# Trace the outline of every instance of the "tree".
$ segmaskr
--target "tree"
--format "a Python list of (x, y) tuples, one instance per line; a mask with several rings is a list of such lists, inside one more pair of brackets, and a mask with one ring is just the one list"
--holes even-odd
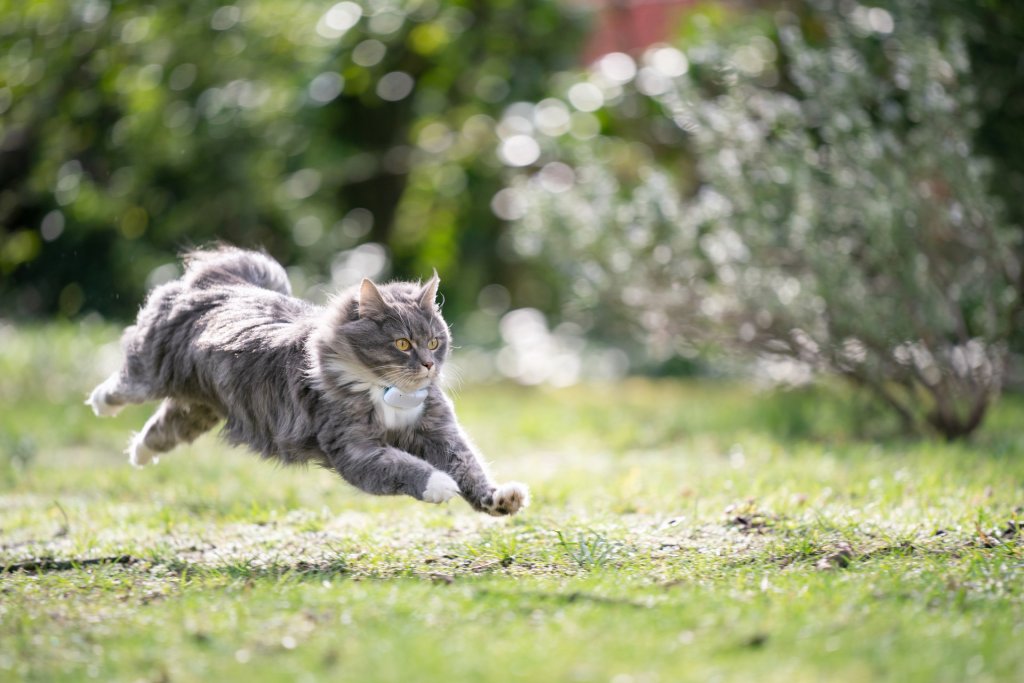
[(123, 317), (132, 316), (149, 283), (171, 275), (178, 250), (217, 238), (249, 246), (261, 245), (285, 263), (297, 265), (307, 284), (343, 285), (352, 262), (376, 266), (384, 276), (419, 277), (437, 267), (445, 278), (451, 316), (472, 309), (480, 286), (509, 275), (493, 246), (503, 225), (488, 209), (504, 170), (495, 153), (494, 117), (512, 101), (541, 97), (548, 70), (572, 66), (583, 34), (582, 18), (545, 0), (447, 0), (443, 2), (226, 2), (222, 0), (121, 1), (0, 0), (0, 226), (0, 314), (25, 316), (92, 311)]

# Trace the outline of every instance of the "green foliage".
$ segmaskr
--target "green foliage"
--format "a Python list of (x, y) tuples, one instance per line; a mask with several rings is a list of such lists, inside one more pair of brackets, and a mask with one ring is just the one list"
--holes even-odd
[[(977, 147), (994, 161), (992, 190), (1003, 199), (1008, 216), (1015, 225), (1024, 227), (1024, 204), (1018, 200), (1024, 191), (1024, 138), (1019, 134), (1021, 114), (1024, 109), (1024, 71), (1019, 66), (1019, 58), (1024, 38), (1024, 6), (1011, 0), (990, 0), (979, 4), (948, 1), (936, 3), (936, 11), (948, 19), (962, 22), (972, 70), (972, 79), (977, 91), (977, 104), (983, 115), (976, 136)], [(1024, 345), (1024, 338), (1017, 336), (1016, 343)]]
[[(940, 15), (963, 24), (967, 48), (972, 68), (972, 78), (977, 94), (977, 105), (982, 117), (975, 136), (977, 149), (991, 159), (993, 164), (991, 191), (1002, 200), (1007, 219), (1020, 230), (1024, 230), (1024, 204), (1020, 201), (1024, 188), (1024, 138), (1019, 134), (1024, 102), (1024, 72), (1019, 65), (1019, 58), (1024, 40), (1024, 5), (1006, 0), (992, 0), (983, 3), (937, 2), (936, 9)], [(1024, 325), (1020, 321), (1020, 311), (1024, 304), (1019, 296), (1017, 321), (1010, 333), (1009, 342), (1017, 358), (1024, 357)], [(1018, 278), (1017, 292), (1024, 292), (1024, 274)]]
[(0, 219), (0, 312), (27, 315), (91, 311), (127, 317), (136, 309), (147, 285), (174, 274), (165, 267), (180, 249), (214, 239), (264, 247), (288, 265), (300, 264), (299, 289), (314, 289), (326, 279), (344, 286), (346, 266), (356, 257), (364, 271), (388, 271), (387, 253), (376, 247), (346, 252), (367, 241), (391, 248), (393, 274), (418, 278), (436, 267), (450, 280), (449, 301), (455, 314), (470, 308), (481, 286), (495, 280), (498, 257), (493, 247), (500, 225), (488, 208), (503, 168), (493, 154), (494, 118), (510, 101), (539, 98), (549, 69), (567, 67), (574, 61), (582, 26), (579, 18), (548, 0), (472, 2), (466, 0), (326, 3), (303, 0), (225, 4), (219, 0), (144, 2), (3, 1), (0, 5)]
[(690, 193), (672, 158), (659, 159), (651, 146), (623, 170), (607, 160), (636, 144), (611, 137), (559, 148), (576, 182), (553, 185), (541, 174), (511, 189), (524, 208), (518, 244), (523, 254), (548, 256), (566, 274), (578, 310), (612, 312), (633, 322), (658, 353), (692, 355), (710, 341), (755, 352), (770, 375), (802, 382), (810, 371), (835, 371), (871, 389), (913, 430), (931, 428), (952, 439), (975, 430), (1004, 381), (1009, 341), (1021, 309), (1020, 230), (1008, 223), (992, 190), (991, 163), (974, 149), (982, 117), (961, 23), (931, 18), (926, 1), (870, 7), (830, 2), (799, 4), (800, 13), (778, 12), (771, 26), (749, 21), (728, 40), (690, 46), (685, 53), (671, 47), (652, 47), (638, 67), (624, 55), (605, 58), (587, 78), (568, 88), (568, 99), (578, 107), (580, 88), (590, 88), (609, 111), (630, 113), (639, 101), (656, 102), (661, 112), (648, 123), (653, 136), (664, 130), (686, 137), (694, 180)]

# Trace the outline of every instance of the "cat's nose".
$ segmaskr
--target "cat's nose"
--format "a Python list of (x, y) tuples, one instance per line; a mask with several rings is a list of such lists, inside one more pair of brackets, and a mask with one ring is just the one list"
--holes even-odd
[(434, 363), (431, 361), (421, 361), (421, 363), (428, 371), (433, 367)]

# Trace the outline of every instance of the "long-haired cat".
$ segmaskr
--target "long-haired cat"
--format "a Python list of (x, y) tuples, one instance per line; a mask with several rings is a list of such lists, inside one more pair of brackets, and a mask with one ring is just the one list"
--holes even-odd
[(264, 456), (288, 463), (315, 463), (336, 470), (345, 480), (368, 493), (383, 495), (405, 494), (429, 503), (440, 503), (460, 494), (474, 509), (494, 515), (512, 515), (528, 504), (528, 489), (518, 482), (496, 486), (457, 421), (451, 403), (437, 383), (451, 347), (449, 332), (436, 301), (438, 275), (423, 285), (399, 282), (377, 286), (368, 279), (322, 307), (294, 298), (284, 269), (266, 254), (225, 246), (186, 254), (184, 277), (155, 288), (121, 340), (125, 357), (123, 367), (94, 389), (87, 402), (97, 415), (113, 415), (126, 404), (162, 399), (162, 403), (128, 447), (131, 462), (141, 467), (183, 442), (190, 442), (224, 419), (223, 434), (231, 444), (245, 444)]

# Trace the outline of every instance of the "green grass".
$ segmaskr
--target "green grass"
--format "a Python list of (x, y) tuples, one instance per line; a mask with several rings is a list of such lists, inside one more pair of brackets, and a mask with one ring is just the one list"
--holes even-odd
[(87, 390), (117, 362), (116, 331), (104, 326), (0, 327), (0, 594), (0, 680), (207, 681), (687, 681), (1004, 681), (1024, 679), (1024, 553), (1010, 522), (1024, 518), (1024, 405), (1017, 399), (1001, 401), (986, 430), (970, 444), (865, 439), (865, 412), (836, 389), (771, 396), (740, 385), (642, 380), (553, 391), (501, 386), (465, 387), (455, 395), (462, 420), (502, 478), (531, 483), (534, 505), (513, 519), (482, 518), (459, 501), (443, 507), (361, 494), (326, 471), (279, 468), (206, 437), (142, 471), (130, 468), (120, 450), (148, 415), (142, 407), (99, 421), (81, 403)]

